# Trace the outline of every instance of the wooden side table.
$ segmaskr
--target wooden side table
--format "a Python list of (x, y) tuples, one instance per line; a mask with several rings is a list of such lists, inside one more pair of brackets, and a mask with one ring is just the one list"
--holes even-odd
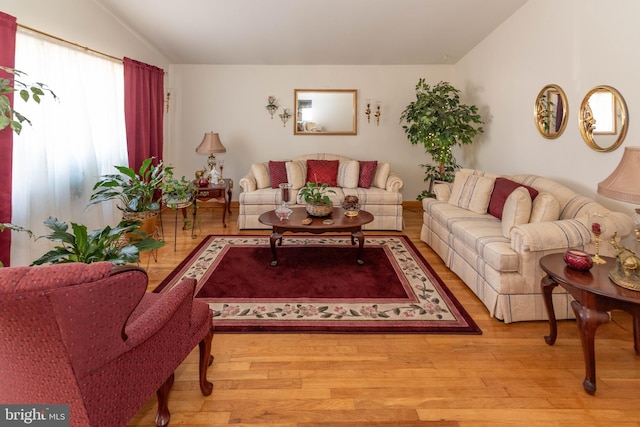
[[(226, 213), (231, 213), (230, 205), (231, 201), (233, 185), (233, 180), (226, 178), (228, 179), (223, 179), (224, 183), (211, 183), (205, 187), (201, 187), (194, 183), (197, 189), (194, 201), (194, 210), (193, 217), (195, 222), (198, 206), (198, 201), (207, 202), (214, 202), (223, 205), (223, 212), (222, 219), (223, 227), (226, 227)], [(183, 217), (186, 218), (186, 207), (183, 211)]]
[(563, 259), (563, 253), (544, 256), (540, 261), (540, 267), (548, 274), (541, 280), (541, 285), (546, 309), (548, 314), (550, 326), (550, 334), (544, 338), (547, 344), (553, 345), (557, 337), (557, 325), (552, 300), (552, 293), (554, 288), (559, 285), (568, 291), (575, 300), (570, 304), (575, 314), (582, 344), (586, 374), (582, 385), (587, 393), (593, 395), (596, 390), (595, 361), (594, 341), (597, 328), (610, 320), (608, 312), (615, 309), (626, 311), (633, 316), (633, 325), (634, 347), (636, 354), (640, 356), (640, 292), (627, 289), (616, 285), (608, 277), (609, 272), (615, 265), (616, 259), (608, 257), (601, 257), (608, 262), (604, 264), (595, 264), (591, 270), (586, 272), (578, 271), (567, 267)]

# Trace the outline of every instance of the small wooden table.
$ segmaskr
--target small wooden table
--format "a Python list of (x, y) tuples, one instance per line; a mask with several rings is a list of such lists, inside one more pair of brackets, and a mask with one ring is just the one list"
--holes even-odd
[[(194, 206), (193, 219), (195, 224), (198, 205), (198, 201), (208, 202), (213, 201), (223, 205), (223, 212), (222, 219), (223, 227), (226, 227), (226, 213), (231, 213), (230, 204), (232, 195), (233, 183), (232, 179), (223, 179), (224, 183), (209, 183), (207, 186), (201, 187), (195, 183), (197, 191), (194, 200)], [(182, 208), (183, 218), (186, 218), (186, 208)]]
[[(304, 208), (293, 208), (289, 219), (280, 221), (274, 210), (263, 213), (259, 218), (259, 222), (266, 225), (271, 226), (273, 230), (270, 236), (270, 244), (272, 255), (271, 266), (276, 266), (278, 262), (277, 253), (275, 247), (276, 240), (281, 246), (283, 233), (288, 232), (305, 232), (315, 234), (321, 234), (329, 232), (351, 232), (351, 244), (355, 246), (355, 240), (357, 237), (359, 245), (357, 255), (357, 263), (361, 265), (364, 264), (362, 257), (364, 242), (364, 236), (362, 232), (362, 226), (373, 221), (374, 218), (372, 214), (366, 211), (360, 210), (358, 216), (352, 217), (346, 217), (344, 209), (335, 207), (334, 206), (332, 215), (327, 217), (321, 218), (313, 217), (309, 216)], [(311, 224), (306, 225), (301, 222), (307, 218), (312, 218)], [(326, 224), (324, 220), (333, 220), (332, 224)]]
[(575, 300), (571, 304), (576, 317), (584, 355), (586, 376), (583, 382), (583, 387), (588, 394), (593, 395), (596, 389), (594, 339), (597, 328), (610, 320), (607, 312), (618, 308), (629, 313), (633, 316), (634, 347), (636, 354), (640, 355), (640, 292), (631, 290), (618, 286), (609, 279), (608, 274), (615, 265), (616, 259), (608, 257), (601, 257), (608, 262), (604, 264), (594, 264), (593, 268), (587, 272), (578, 271), (567, 267), (561, 253), (544, 256), (540, 261), (540, 267), (548, 274), (541, 280), (541, 285), (545, 304), (550, 324), (550, 334), (544, 338), (547, 344), (553, 345), (557, 337), (557, 328), (555, 315), (552, 302), (552, 293), (554, 288), (559, 285), (568, 291)]

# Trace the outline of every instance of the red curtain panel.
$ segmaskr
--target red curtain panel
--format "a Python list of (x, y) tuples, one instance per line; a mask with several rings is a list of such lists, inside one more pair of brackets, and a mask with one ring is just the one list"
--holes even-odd
[(138, 170), (144, 159), (154, 156), (160, 160), (163, 152), (163, 123), (164, 101), (164, 69), (153, 66), (125, 57), (123, 61), (124, 67), (124, 83), (125, 117), (129, 163), (129, 167)]
[[(13, 133), (10, 127), (0, 130), (0, 181), (3, 185), (0, 185), (0, 223), (6, 223), (11, 222), (12, 204), (12, 163)], [(0, 65), (11, 68), (15, 66), (15, 47), (17, 23), (15, 17), (0, 12)], [(11, 231), (5, 231), (0, 233), (0, 260), (7, 267), (10, 263), (10, 257), (11, 235)], [(9, 77), (4, 71), (0, 71), (0, 78)], [(8, 94), (11, 102), (13, 102), (13, 94)]]

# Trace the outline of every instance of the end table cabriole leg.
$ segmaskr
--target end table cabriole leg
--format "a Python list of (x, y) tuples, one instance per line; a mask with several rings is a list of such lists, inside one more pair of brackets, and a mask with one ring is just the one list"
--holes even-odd
[(573, 310), (575, 314), (581, 339), (585, 364), (586, 375), (583, 383), (583, 387), (588, 394), (593, 395), (596, 390), (595, 361), (594, 340), (596, 331), (599, 326), (609, 321), (609, 317), (608, 313), (590, 309), (581, 305), (580, 303), (574, 300), (571, 304)]
[(550, 331), (549, 335), (544, 337), (545, 341), (548, 345), (554, 345), (557, 338), (557, 323), (554, 310), (552, 297), (552, 293), (557, 284), (555, 281), (548, 276), (545, 276), (541, 281), (541, 285), (543, 294), (543, 298), (547, 313), (549, 321)]

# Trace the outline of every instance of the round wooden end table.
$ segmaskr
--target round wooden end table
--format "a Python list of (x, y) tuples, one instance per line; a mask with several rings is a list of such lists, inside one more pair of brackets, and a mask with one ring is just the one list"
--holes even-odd
[(640, 355), (640, 292), (631, 290), (618, 286), (609, 279), (608, 274), (616, 264), (616, 259), (608, 257), (601, 257), (606, 260), (606, 264), (596, 264), (588, 271), (578, 271), (567, 266), (563, 258), (563, 253), (544, 256), (540, 261), (540, 266), (547, 275), (542, 279), (541, 284), (544, 300), (550, 324), (550, 334), (544, 338), (547, 344), (553, 345), (557, 337), (557, 325), (552, 300), (552, 293), (555, 286), (560, 286), (568, 291), (575, 300), (570, 304), (575, 314), (583, 349), (586, 375), (582, 385), (587, 393), (593, 395), (596, 390), (594, 339), (597, 328), (610, 320), (608, 312), (615, 309), (626, 311), (633, 316), (633, 325), (634, 347), (636, 354)]

